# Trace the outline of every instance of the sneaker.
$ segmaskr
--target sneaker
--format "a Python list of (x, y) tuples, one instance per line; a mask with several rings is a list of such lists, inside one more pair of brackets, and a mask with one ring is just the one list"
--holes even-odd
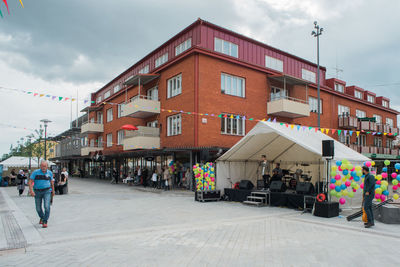
[(365, 225), (364, 227), (366, 228), (369, 228), (375, 225), (368, 223), (366, 224)]
[(43, 223), (42, 228), (47, 228), (47, 222), (45, 223)]
[(43, 224), (43, 220), (41, 219), (40, 218), (39, 224)]

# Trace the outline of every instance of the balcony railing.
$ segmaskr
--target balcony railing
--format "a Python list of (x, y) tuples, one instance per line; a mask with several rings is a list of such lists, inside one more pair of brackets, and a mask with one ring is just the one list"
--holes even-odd
[(94, 146), (88, 146), (86, 147), (82, 147), (81, 150), (81, 156), (86, 156), (90, 154), (92, 152), (100, 151), (104, 149), (102, 147)]
[(81, 126), (81, 133), (102, 133), (104, 130), (104, 125), (103, 123), (93, 122), (87, 122)]
[(399, 154), (399, 150), (397, 149), (391, 149), (391, 155), (393, 155), (398, 156)]
[(308, 117), (310, 114), (310, 109), (309, 105), (306, 101), (287, 96), (285, 97), (275, 97), (271, 99), (267, 104), (267, 111), (268, 115), (276, 116), (281, 117), (293, 118)]
[(389, 125), (383, 124), (379, 123), (381, 124), (377, 124), (377, 131), (381, 133), (389, 133), (390, 131), (390, 127)]
[(354, 129), (358, 127), (358, 121), (357, 117), (352, 116), (348, 115), (339, 115), (339, 119), (338, 117), (339, 123), (339, 128), (346, 129)]
[(399, 133), (399, 129), (395, 127), (390, 127), (390, 133), (393, 134), (388, 136), (392, 136), (396, 135), (396, 137)]
[(375, 132), (377, 131), (377, 124), (375, 122), (367, 121), (359, 121), (358, 124), (358, 129), (361, 130)]
[(137, 118), (145, 118), (150, 117), (157, 114), (160, 114), (160, 101), (156, 100), (149, 99), (145, 96), (138, 96), (133, 99), (128, 103), (123, 105), (122, 110), (122, 116), (127, 116)]
[(139, 126), (137, 131), (127, 131), (123, 141), (123, 150), (142, 149), (156, 149), (160, 148), (160, 128), (151, 127)]
[(376, 154), (393, 155), (398, 156), (399, 154), (399, 149), (390, 148), (371, 146), (360, 146), (356, 144), (348, 144), (347, 146), (356, 151), (363, 154)]

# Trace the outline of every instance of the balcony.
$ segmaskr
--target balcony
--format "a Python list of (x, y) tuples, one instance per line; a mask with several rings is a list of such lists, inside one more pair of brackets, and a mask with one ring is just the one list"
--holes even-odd
[(389, 133), (390, 131), (390, 126), (385, 124), (377, 124), (377, 131), (381, 133)]
[(123, 150), (144, 149), (156, 149), (160, 148), (160, 129), (152, 127), (138, 126), (138, 131), (127, 131), (123, 141)]
[(82, 147), (81, 150), (81, 156), (86, 156), (90, 154), (91, 152), (102, 151), (103, 149), (102, 147), (92, 146), (88, 146), (86, 147)]
[(104, 130), (104, 124), (102, 123), (91, 122), (87, 122), (81, 126), (81, 133), (83, 134), (98, 133), (102, 133)]
[(389, 136), (392, 136), (400, 134), (399, 133), (399, 129), (394, 127), (390, 127), (390, 133), (393, 134)]
[(373, 154), (377, 154), (378, 152), (378, 147), (372, 146), (370, 147), (369, 148), (370, 153), (369, 151), (369, 153)]
[(375, 132), (377, 131), (377, 124), (375, 122), (367, 121), (359, 121), (358, 124), (358, 128), (359, 130)]
[(348, 130), (354, 129), (358, 127), (358, 121), (357, 117), (355, 117), (347, 115), (340, 115), (339, 118), (339, 128), (346, 129), (350, 129)]
[(388, 148), (378, 147), (378, 154), (383, 154), (387, 155), (391, 154), (390, 148)]
[(366, 154), (370, 153), (370, 147), (366, 146), (360, 146), (359, 149), (360, 149), (359, 153)]
[(267, 103), (267, 114), (271, 116), (284, 117), (289, 118), (293, 118), (308, 117), (310, 114), (310, 109), (309, 105), (306, 101), (297, 99), (290, 97), (280, 97), (282, 98), (273, 99)]
[(141, 97), (137, 97), (130, 102), (124, 105), (122, 109), (122, 116), (127, 116), (137, 118), (147, 118), (155, 115), (160, 114), (160, 101), (148, 99), (147, 100), (145, 96), (139, 96)]

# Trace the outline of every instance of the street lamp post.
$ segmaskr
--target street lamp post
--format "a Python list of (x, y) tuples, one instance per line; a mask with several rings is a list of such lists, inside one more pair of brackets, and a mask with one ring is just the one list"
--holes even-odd
[(52, 122), (51, 121), (47, 119), (43, 119), (40, 121), (44, 123), (45, 133), (45, 140), (44, 155), (44, 160), (47, 160), (46, 153), (47, 155), (47, 127), (48, 123)]
[(322, 33), (323, 32), (323, 28), (318, 25), (317, 21), (314, 21), (314, 25), (315, 31), (312, 31), (312, 36), (317, 37), (317, 86), (318, 106), (318, 128), (320, 128), (320, 86), (320, 74), (319, 55), (319, 37)]

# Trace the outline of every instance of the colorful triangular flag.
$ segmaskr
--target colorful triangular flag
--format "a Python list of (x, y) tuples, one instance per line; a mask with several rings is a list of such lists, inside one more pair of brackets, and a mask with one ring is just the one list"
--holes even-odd
[(336, 129), (331, 129), (333, 135), (336, 131)]
[(60, 102), (63, 98), (64, 97), (58, 97), (59, 99)]
[(342, 130), (338, 130), (338, 136), (341, 134)]
[(360, 132), (361, 131), (356, 131), (357, 138), (359, 136)]
[(5, 3), (8, 13), (9, 14), (10, 14), (8, 5), (7, 0), (3, 0), (4, 4)]

